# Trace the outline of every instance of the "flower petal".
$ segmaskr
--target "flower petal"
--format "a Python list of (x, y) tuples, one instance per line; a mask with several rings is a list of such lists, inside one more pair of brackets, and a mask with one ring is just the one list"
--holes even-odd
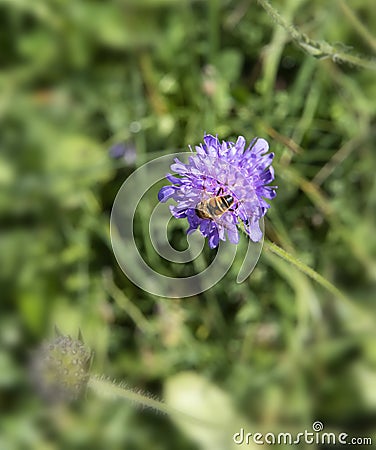
[(170, 182), (179, 186), (183, 185), (182, 184), (182, 179), (174, 176), (172, 174), (168, 173), (166, 176), (166, 177)]
[(267, 141), (265, 139), (261, 138), (256, 138), (256, 140), (251, 143), (252, 147), (251, 148), (251, 152), (254, 154), (261, 155), (265, 153), (269, 150), (269, 145)]
[(233, 228), (228, 228), (226, 229), (229, 240), (231, 243), (236, 244), (239, 242), (239, 234), (238, 230), (235, 225), (235, 227)]
[(219, 238), (218, 233), (217, 231), (213, 231), (211, 235), (209, 237), (209, 247), (212, 249), (216, 248), (218, 246), (219, 242)]
[(176, 218), (185, 218), (186, 216), (186, 209), (181, 209), (175, 206), (170, 205), (170, 208), (169, 206), (172, 215)]
[(249, 224), (248, 233), (250, 237), (253, 242), (259, 242), (262, 238), (263, 235), (259, 225), (259, 223), (258, 221), (254, 221)]
[(165, 203), (169, 198), (173, 197), (177, 190), (178, 189), (174, 186), (163, 186), (158, 193), (158, 200), (163, 203)]

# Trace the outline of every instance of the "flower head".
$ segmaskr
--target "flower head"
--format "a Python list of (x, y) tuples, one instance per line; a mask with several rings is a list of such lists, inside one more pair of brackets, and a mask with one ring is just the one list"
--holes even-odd
[(252, 241), (257, 242), (261, 240), (262, 234), (258, 221), (263, 217), (270, 206), (264, 199), (274, 199), (276, 186), (267, 186), (274, 178), (274, 172), (271, 164), (274, 157), (274, 153), (268, 153), (269, 146), (267, 141), (261, 138), (255, 138), (245, 150), (245, 137), (239, 136), (236, 142), (224, 141), (220, 142), (217, 137), (210, 135), (205, 135), (203, 144), (195, 147), (196, 153), (189, 157), (188, 165), (176, 158), (175, 163), (171, 165), (171, 170), (177, 173), (179, 177), (169, 174), (165, 177), (173, 184), (163, 187), (158, 194), (159, 201), (164, 202), (171, 198), (176, 201), (176, 205), (170, 207), (172, 215), (177, 218), (187, 218), (189, 225), (187, 235), (198, 228), (203, 236), (207, 237), (211, 248), (217, 247), (220, 240), (226, 240), (226, 235), (231, 243), (238, 243), (239, 237), (237, 225), (243, 223), (245, 232), (249, 235)]
[(62, 335), (58, 332), (57, 338), (43, 344), (34, 352), (31, 364), (31, 375), (33, 383), (41, 396), (45, 399), (52, 402), (68, 402), (77, 399), (85, 389), (89, 378), (89, 371), (92, 354), (92, 352), (85, 347), (81, 339), (73, 339), (67, 335)]

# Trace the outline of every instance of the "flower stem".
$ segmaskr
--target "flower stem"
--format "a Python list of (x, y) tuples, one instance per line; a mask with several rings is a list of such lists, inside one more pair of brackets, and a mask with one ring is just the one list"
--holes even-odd
[(360, 19), (356, 16), (352, 10), (346, 3), (344, 0), (336, 0), (345, 16), (348, 20), (354, 27), (358, 34), (363, 38), (364, 42), (368, 44), (373, 51), (376, 51), (376, 40), (364, 25)]
[(142, 407), (150, 408), (160, 413), (168, 415), (172, 417), (190, 421), (202, 426), (218, 427), (218, 425), (200, 418), (197, 418), (171, 407), (159, 400), (154, 399), (144, 393), (138, 392), (121, 385), (116, 384), (112, 381), (102, 376), (95, 375), (91, 375), (88, 382), (88, 387), (98, 395), (106, 398), (123, 399), (131, 402)]
[(267, 0), (258, 0), (259, 3), (267, 13), (273, 20), (276, 23), (285, 29), (296, 43), (305, 51), (316, 58), (331, 58), (333, 62), (340, 63), (345, 63), (356, 66), (373, 70), (376, 70), (376, 61), (373, 59), (368, 59), (365, 57), (355, 55), (338, 47), (332, 45), (324, 41), (316, 41), (311, 39), (292, 25), (287, 23), (285, 19), (281, 16)]
[(341, 303), (346, 306), (346, 313), (354, 319), (353, 322), (362, 327), (374, 327), (373, 323), (373, 319), (361, 306), (354, 302), (330, 282), (321, 275), (286, 251), (269, 241), (264, 241), (264, 244), (267, 250), (276, 255), (293, 266), (319, 284), (343, 302)]
[(162, 413), (169, 414), (170, 410), (165, 404), (157, 400), (151, 398), (145, 395), (115, 384), (114, 382), (98, 375), (93, 375), (95, 376), (91, 376), (88, 382), (88, 386), (96, 393), (104, 397), (113, 398), (122, 398), (128, 400), (144, 407), (148, 407), (156, 410)]
[(330, 282), (321, 275), (286, 251), (273, 243), (269, 241), (264, 241), (264, 244), (268, 250), (275, 254), (284, 260), (288, 262), (294, 266), (303, 273), (305, 274), (318, 283), (330, 292), (343, 300), (348, 300), (344, 294), (336, 287)]

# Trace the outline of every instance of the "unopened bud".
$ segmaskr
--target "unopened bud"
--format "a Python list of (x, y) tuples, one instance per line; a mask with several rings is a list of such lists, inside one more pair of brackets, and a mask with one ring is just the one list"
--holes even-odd
[(89, 372), (92, 354), (84, 345), (82, 341), (78, 339), (72, 339), (70, 336), (58, 335), (55, 339), (45, 342), (34, 352), (31, 364), (31, 373), (34, 384), (42, 397), (48, 401), (57, 402), (68, 402), (77, 399), (85, 390), (89, 377)]

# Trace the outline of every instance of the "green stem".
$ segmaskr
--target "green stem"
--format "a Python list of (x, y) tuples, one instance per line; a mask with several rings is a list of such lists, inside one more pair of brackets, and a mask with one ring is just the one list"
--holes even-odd
[(104, 286), (105, 291), (114, 299), (117, 305), (127, 313), (139, 329), (144, 333), (149, 336), (153, 336), (153, 331), (152, 327), (145, 317), (141, 311), (116, 285), (110, 272), (105, 272), (103, 276)]
[(321, 275), (301, 261), (297, 259), (289, 253), (273, 243), (268, 241), (264, 241), (264, 244), (267, 249), (292, 265), (318, 283), (330, 292), (336, 296), (344, 300), (348, 301), (347, 297), (337, 288), (331, 283), (327, 280)]
[(345, 2), (344, 0), (336, 0), (345, 15), (354, 27), (357, 32), (372, 49), (374, 51), (376, 51), (376, 40), (364, 25)]
[(341, 300), (347, 314), (351, 316), (353, 320), (352, 322), (357, 327), (364, 329), (368, 327), (373, 329), (374, 325), (373, 317), (359, 305), (350, 300), (349, 298), (330, 282), (321, 275), (286, 251), (269, 241), (264, 241), (264, 244), (267, 250), (276, 255), (293, 266), (319, 284), (336, 297), (336, 298)]
[(134, 403), (140, 406), (150, 408), (161, 413), (184, 420), (190, 421), (202, 426), (218, 427), (218, 425), (207, 421), (204, 419), (194, 417), (181, 411), (177, 410), (158, 400), (151, 398), (144, 394), (116, 384), (112, 381), (101, 376), (95, 375), (91, 375), (88, 382), (88, 387), (98, 395), (106, 398), (123, 399)]
[(140, 405), (142, 406), (151, 408), (163, 413), (167, 414), (171, 413), (170, 409), (163, 403), (159, 401), (146, 396), (142, 394), (123, 387), (115, 384), (111, 381), (107, 379), (100, 376), (94, 375), (89, 378), (88, 387), (92, 389), (95, 393), (105, 397), (114, 398), (122, 398)]
[(218, 50), (219, 46), (219, 22), (220, 4), (219, 0), (210, 0), (208, 3), (208, 8), (209, 30), (209, 60), (211, 64), (215, 63), (217, 59)]
[(330, 58), (337, 63), (345, 63), (373, 70), (376, 70), (376, 64), (375, 60), (355, 55), (349, 52), (346, 52), (324, 41), (316, 41), (311, 39), (305, 34), (300, 32), (297, 28), (292, 25), (287, 23), (285, 19), (281, 16), (267, 0), (258, 0), (259, 3), (273, 20), (276, 23), (285, 29), (296, 43), (308, 53), (317, 58)]

